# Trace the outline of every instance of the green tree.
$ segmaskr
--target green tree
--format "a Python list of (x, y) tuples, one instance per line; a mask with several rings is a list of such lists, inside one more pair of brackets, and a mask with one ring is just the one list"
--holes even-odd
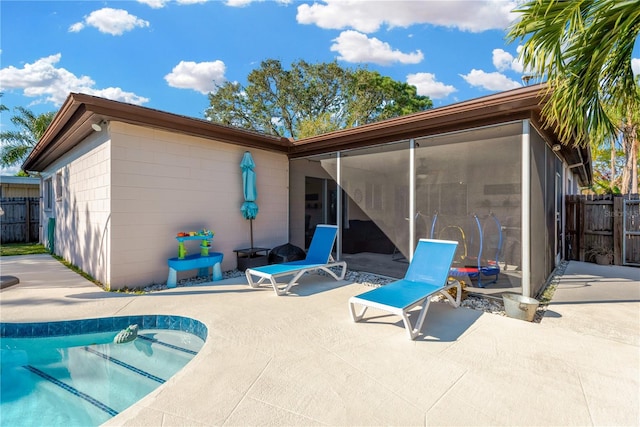
[[(628, 183), (633, 189), (639, 173), (638, 168), (632, 162), (637, 161), (637, 155), (627, 154), (633, 149), (634, 139), (638, 141), (640, 130), (640, 111), (629, 111), (623, 112), (607, 109), (607, 115), (613, 119), (618, 125), (618, 131), (615, 137), (608, 138), (601, 142), (591, 143), (591, 149), (594, 172), (594, 183), (592, 190), (597, 193), (620, 194), (623, 183)], [(636, 174), (635, 178), (627, 174)], [(626, 116), (621, 115), (626, 112)]]
[(17, 130), (4, 131), (0, 132), (0, 140), (2, 144), (0, 151), (0, 164), (4, 167), (9, 167), (21, 165), (42, 136), (53, 119), (55, 112), (50, 112), (37, 115), (27, 108), (21, 107), (14, 107), (18, 114), (14, 115), (10, 120)]
[(278, 60), (268, 59), (248, 75), (246, 88), (238, 83), (227, 82), (209, 95), (210, 105), (205, 115), (214, 122), (287, 137), (299, 138), (350, 127), (431, 108), (433, 102), (427, 97), (418, 95), (415, 87), (364, 69), (351, 70), (340, 67), (336, 62), (313, 64), (301, 61), (292, 64), (290, 70), (285, 70)]
[(348, 127), (401, 116), (428, 109), (433, 106), (432, 102), (427, 96), (418, 96), (416, 87), (408, 84), (396, 81), (387, 76), (361, 68), (353, 72), (348, 92), (350, 101), (349, 118), (346, 124)]
[(521, 5), (516, 11), (521, 14), (520, 18), (510, 29), (508, 36), (509, 40), (524, 39), (524, 48), (520, 54), (525, 68), (540, 78), (547, 78), (549, 91), (547, 100), (542, 111), (546, 124), (557, 128), (561, 142), (566, 143), (572, 142), (584, 146), (592, 142), (597, 147), (622, 135), (625, 159), (621, 187), (623, 193), (638, 192), (637, 158), (638, 154), (638, 125), (636, 112), (640, 111), (640, 93), (631, 68), (631, 55), (640, 30), (640, 0), (576, 0), (572, 1), (530, 0)]
[[(619, 134), (619, 138), (621, 142), (624, 159), (624, 165), (622, 169), (621, 186), (623, 194), (632, 193), (638, 193), (638, 179), (640, 172), (638, 169), (638, 158), (640, 154), (640, 109), (634, 109), (625, 105), (622, 109), (618, 111)], [(636, 85), (636, 93), (640, 99), (640, 85)]]
[(591, 151), (593, 166), (593, 183), (591, 190), (597, 194), (621, 194), (620, 190), (621, 176), (620, 172), (624, 166), (623, 161), (623, 152), (619, 145), (619, 141), (611, 140), (599, 146), (593, 145)]

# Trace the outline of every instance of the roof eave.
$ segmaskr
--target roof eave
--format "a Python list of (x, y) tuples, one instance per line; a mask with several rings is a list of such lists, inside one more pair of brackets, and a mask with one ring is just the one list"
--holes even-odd
[(94, 131), (90, 125), (104, 121), (116, 121), (155, 128), (247, 147), (279, 152), (287, 154), (290, 143), (288, 139), (263, 134), (242, 129), (219, 125), (203, 120), (96, 97), (90, 95), (71, 93), (45, 132), (21, 167), (28, 171), (41, 171), (62, 155), (73, 148)]
[(509, 120), (519, 120), (538, 116), (541, 103), (545, 94), (546, 85), (535, 85), (446, 106), (408, 115), (295, 141), (290, 150), (290, 158), (294, 158), (324, 153), (332, 151), (351, 149), (370, 145), (397, 141), (466, 129), (473, 127), (495, 124)]

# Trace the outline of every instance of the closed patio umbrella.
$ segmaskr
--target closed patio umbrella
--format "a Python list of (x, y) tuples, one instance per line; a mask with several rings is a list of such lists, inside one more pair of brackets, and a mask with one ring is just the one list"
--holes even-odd
[(252, 222), (256, 217), (258, 213), (258, 206), (255, 202), (257, 198), (256, 177), (254, 170), (255, 164), (249, 151), (246, 151), (243, 156), (240, 166), (242, 171), (243, 191), (245, 201), (242, 205), (240, 210), (244, 218), (250, 220), (250, 238), (251, 248), (253, 248), (253, 235)]

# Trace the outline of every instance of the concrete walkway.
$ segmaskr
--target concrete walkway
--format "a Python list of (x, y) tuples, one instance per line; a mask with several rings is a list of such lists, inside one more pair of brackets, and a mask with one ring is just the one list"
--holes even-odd
[(443, 303), (432, 303), (423, 331), (425, 335), (414, 341), (408, 340), (399, 318), (369, 311), (374, 317), (363, 323), (353, 323), (348, 313), (347, 299), (367, 289), (364, 285), (326, 280), (319, 276), (304, 276), (291, 295), (278, 298), (270, 288), (253, 290), (240, 278), (140, 295), (105, 293), (46, 255), (0, 258), (1, 274), (19, 277), (20, 284), (0, 291), (0, 317), (3, 322), (51, 321), (136, 314), (172, 314), (193, 317), (208, 325), (209, 335), (203, 349), (186, 367), (150, 395), (109, 421), (107, 425), (189, 426), (234, 425), (494, 425), (524, 426), (539, 425), (638, 425), (640, 418), (640, 269), (602, 266), (576, 262), (569, 263), (543, 322), (536, 324), (462, 308), (456, 310)]

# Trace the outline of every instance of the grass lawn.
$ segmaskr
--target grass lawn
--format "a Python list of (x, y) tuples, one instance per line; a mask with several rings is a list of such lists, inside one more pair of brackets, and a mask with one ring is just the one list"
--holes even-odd
[(4, 244), (0, 246), (0, 256), (28, 255), (35, 254), (39, 254), (48, 253), (48, 251), (42, 244), (36, 243), (16, 243), (14, 244)]

